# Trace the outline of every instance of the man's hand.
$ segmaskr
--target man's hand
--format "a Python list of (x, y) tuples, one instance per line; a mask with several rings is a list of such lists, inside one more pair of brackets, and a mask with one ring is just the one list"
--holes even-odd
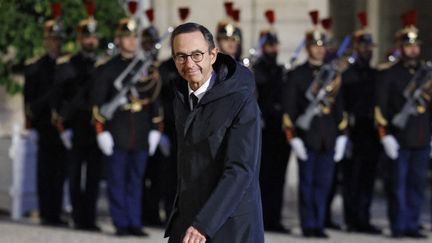
[(206, 241), (206, 237), (199, 232), (198, 230), (191, 226), (191, 227), (188, 228), (183, 239), (182, 243), (205, 243)]

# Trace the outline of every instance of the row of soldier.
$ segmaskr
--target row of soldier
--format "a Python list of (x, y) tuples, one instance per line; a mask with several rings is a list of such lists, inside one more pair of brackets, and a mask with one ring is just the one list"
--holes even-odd
[[(306, 237), (328, 237), (324, 230), (335, 172), (335, 161), (344, 160), (340, 165), (343, 178), (344, 217), (349, 231), (380, 234), (382, 230), (371, 224), (370, 211), (374, 181), (382, 144), (387, 155), (395, 162), (391, 163), (388, 187), (391, 229), (393, 237), (425, 237), (420, 231), (419, 218), (426, 176), (425, 172), (429, 154), (428, 90), (424, 89), (419, 98), (422, 102), (414, 100), (416, 113), (409, 118), (405, 128), (398, 128), (390, 122), (410, 97), (403, 97), (405, 88), (421, 65), (418, 59), (420, 48), (414, 23), (410, 22), (397, 35), (402, 59), (384, 71), (378, 71), (369, 65), (374, 44), (363, 16), (363, 28), (354, 34), (353, 41), (356, 57), (354, 62), (348, 66), (340, 53), (331, 53), (328, 49), (328, 40), (324, 31), (318, 27), (318, 16), (316, 11), (311, 16), (315, 27), (306, 33), (305, 42), (309, 60), (289, 72), (277, 63), (279, 40), (273, 27), (260, 33), (261, 56), (251, 63), (257, 85), (257, 97), (263, 116), (263, 145), (261, 169), (261, 184), (265, 230), (290, 233), (281, 223), (285, 175), (289, 154), (293, 151), (299, 162), (299, 210), (302, 233)], [(156, 30), (152, 25), (140, 32), (131, 7), (130, 17), (119, 20), (116, 30), (116, 43), (120, 53), (108, 60), (98, 61), (97, 23), (93, 16), (94, 12), (88, 11), (89, 17), (79, 23), (77, 31), (81, 51), (73, 56), (59, 57), (63, 33), (57, 18), (45, 23), (44, 38), (47, 54), (26, 69), (25, 92), (26, 128), (38, 133), (38, 189), (40, 216), (43, 224), (60, 225), (66, 223), (60, 219), (63, 182), (66, 170), (70, 186), (73, 226), (78, 229), (99, 230), (96, 221), (96, 204), (102, 169), (105, 166), (110, 212), (117, 235), (147, 235), (141, 228), (141, 216), (150, 223), (160, 224), (163, 220), (159, 213), (161, 200), (164, 204), (165, 215), (169, 215), (176, 188), (175, 138), (171, 104), (173, 95), (169, 84), (180, 81), (172, 58), (157, 65), (157, 44), (161, 44)], [(216, 35), (220, 50), (240, 61), (242, 35), (237, 22), (233, 20), (219, 22)], [(346, 159), (347, 143), (351, 143), (350, 158)], [(227, 4), (227, 15), (233, 15), (232, 5)], [(266, 15), (271, 23), (275, 19), (270, 10)], [(146, 199), (142, 203), (142, 190)], [(147, 169), (147, 179), (142, 179)], [(414, 83), (413, 90), (420, 84)], [(86, 6), (90, 10), (95, 6)]]

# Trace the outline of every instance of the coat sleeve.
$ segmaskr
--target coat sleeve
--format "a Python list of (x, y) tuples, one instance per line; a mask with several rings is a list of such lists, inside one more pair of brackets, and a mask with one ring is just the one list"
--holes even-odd
[(282, 127), (285, 133), (286, 137), (289, 142), (292, 138), (296, 136), (294, 123), (297, 118), (298, 114), (297, 107), (298, 93), (296, 85), (295, 73), (291, 72), (286, 74), (282, 90), (282, 94), (281, 96), (283, 112), (282, 123)]
[(210, 197), (196, 217), (192, 225), (202, 233), (211, 238), (235, 211), (238, 207), (248, 189), (257, 178), (259, 173), (259, 165), (261, 145), (261, 135), (260, 112), (254, 96), (251, 95), (246, 101), (244, 106), (240, 110), (233, 123), (226, 135), (226, 152), (224, 169), (220, 180)]
[(379, 71), (377, 74), (376, 97), (376, 104), (374, 110), (374, 116), (376, 125), (377, 125), (380, 138), (381, 138), (388, 134), (388, 119), (387, 115), (388, 113), (388, 109), (387, 105), (389, 92), (389, 79), (387, 78), (388, 74), (387, 70), (383, 71)]

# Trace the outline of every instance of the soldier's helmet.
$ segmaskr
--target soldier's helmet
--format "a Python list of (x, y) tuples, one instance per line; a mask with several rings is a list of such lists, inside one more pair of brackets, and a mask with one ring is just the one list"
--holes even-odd
[(401, 17), (403, 24), (403, 28), (396, 33), (396, 42), (400, 44), (421, 44), (421, 42), (419, 38), (418, 33), (419, 32), (416, 26), (416, 21), (417, 13), (415, 10), (411, 10), (401, 15)]
[(367, 45), (376, 45), (373, 41), (372, 35), (369, 30), (368, 27), (368, 20), (366, 12), (359, 12), (357, 15), (358, 18), (361, 26), (358, 30), (354, 32), (353, 37), (353, 42), (354, 46)]
[(85, 3), (86, 11), (88, 16), (89, 17), (80, 21), (77, 27), (77, 35), (80, 36), (97, 36), (97, 21), (96, 21), (94, 16), (96, 8), (95, 7), (95, 3), (91, 0), (86, 0)]
[(128, 2), (129, 17), (123, 18), (119, 20), (116, 29), (116, 36), (124, 36), (133, 34), (137, 35), (138, 33), (138, 23), (134, 15), (135, 15), (138, 6), (138, 2), (134, 0)]
[(319, 12), (316, 10), (308, 12), (310, 16), (313, 26), (312, 30), (307, 31), (305, 35), (305, 39), (306, 45), (312, 45), (323, 46), (327, 44), (327, 37), (325, 33), (320, 27), (318, 24), (319, 20)]
[(155, 48), (157, 48), (156, 45), (159, 41), (160, 37), (158, 31), (153, 24), (154, 18), (154, 13), (153, 9), (149, 9), (145, 11), (147, 17), (150, 23), (150, 25), (142, 30), (141, 37), (141, 44), (144, 50), (149, 51), (147, 50), (152, 50)]
[(241, 30), (238, 25), (239, 17), (240, 19), (240, 14), (239, 10), (235, 10), (233, 7), (233, 2), (225, 2), (224, 5), (226, 14), (226, 18), (218, 22), (216, 30), (216, 37), (217, 41), (219, 41), (223, 39), (232, 39), (240, 43), (241, 41), (242, 33), (241, 35)]
[(270, 27), (264, 28), (264, 29), (260, 31), (259, 38), (261, 47), (262, 46), (268, 44), (278, 44), (279, 42), (278, 36), (276, 30), (273, 25), (274, 25), (275, 19), (275, 14), (273, 10), (266, 10), (264, 13), (268, 23), (269, 23)]
[(51, 5), (53, 19), (47, 20), (44, 24), (44, 28), (43, 32), (45, 38), (50, 37), (64, 38), (65, 36), (64, 27), (62, 22), (60, 18), (61, 16), (61, 4), (57, 2)]

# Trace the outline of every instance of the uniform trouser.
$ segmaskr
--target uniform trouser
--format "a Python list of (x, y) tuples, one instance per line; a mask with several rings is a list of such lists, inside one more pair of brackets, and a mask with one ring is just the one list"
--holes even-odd
[(353, 150), (351, 159), (342, 162), (343, 182), (344, 219), (347, 226), (356, 227), (364, 227), (370, 225), (370, 209), (372, 201), (373, 190), (380, 153), (380, 143), (373, 138), (357, 142), (353, 140)]
[(149, 163), (146, 169), (143, 181), (142, 213), (142, 218), (144, 223), (153, 224), (158, 224), (162, 223), (159, 215), (159, 211), (160, 203), (162, 199), (164, 193), (162, 190), (162, 167), (164, 163), (167, 163), (165, 158), (160, 151), (157, 150), (154, 156), (149, 157)]
[(102, 166), (101, 159), (101, 151), (95, 146), (90, 147), (74, 148), (68, 152), (69, 162), (68, 170), (69, 178), (70, 195), (72, 206), (72, 216), (75, 226), (88, 227), (94, 226), (96, 222), (96, 206), (99, 190), (99, 183), (101, 175)]
[(114, 154), (108, 157), (107, 176), (107, 181), (110, 211), (114, 226), (117, 228), (141, 228), (141, 206), (142, 186), (143, 176), (147, 163), (148, 152), (146, 150), (134, 151), (130, 151), (119, 149), (114, 149)]
[(65, 154), (65, 150), (59, 138), (58, 134), (54, 128), (46, 128), (48, 129), (38, 130), (39, 136), (38, 147), (37, 177), (38, 201), (41, 220), (50, 223), (57, 223), (60, 219), (62, 209), (63, 189), (66, 171)]
[(283, 195), (286, 171), (288, 162), (288, 157), (290, 153), (290, 146), (287, 145), (285, 137), (281, 130), (271, 131), (264, 129), (263, 132), (262, 159), (261, 165), (260, 182), (262, 196), (263, 212), (264, 225), (270, 227), (273, 225), (281, 223), (281, 215), (283, 200)]
[(305, 161), (299, 160), (299, 207), (301, 224), (302, 230), (308, 230), (313, 229), (322, 230), (324, 226), (327, 199), (331, 185), (335, 163), (333, 158), (334, 154), (334, 150), (320, 152), (309, 150), (307, 154), (309, 158)]
[(393, 233), (401, 233), (419, 230), (419, 220), (421, 211), (421, 207), (424, 200), (424, 192), (426, 185), (426, 179), (430, 148), (424, 148), (422, 149), (403, 149), (399, 150), (399, 157), (390, 163), (390, 176), (389, 180), (390, 192), (389, 205), (391, 229)]

